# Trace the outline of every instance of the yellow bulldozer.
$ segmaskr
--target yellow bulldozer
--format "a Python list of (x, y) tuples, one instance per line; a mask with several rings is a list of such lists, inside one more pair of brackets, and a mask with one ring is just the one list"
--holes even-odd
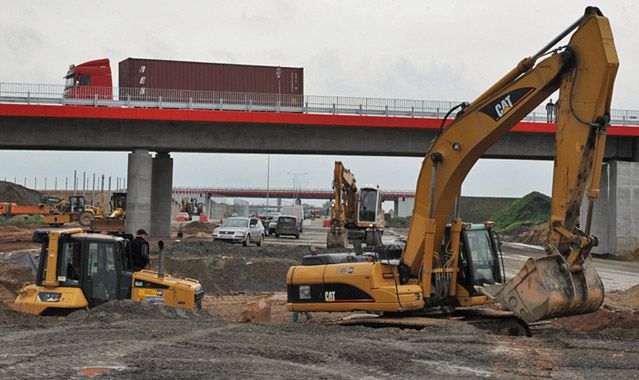
[(87, 205), (84, 196), (78, 195), (68, 196), (68, 199), (55, 199), (53, 203), (49, 205), (49, 210), (47, 214), (43, 215), (43, 222), (53, 227), (59, 227), (65, 224), (77, 221), (81, 226), (89, 226), (92, 220), (98, 218), (103, 218), (105, 214), (104, 208)]
[(41, 229), (34, 232), (33, 241), (42, 244), (40, 259), (34, 284), (27, 284), (19, 292), (12, 306), (15, 310), (26, 313), (50, 316), (55, 315), (66, 315), (77, 310), (94, 307), (112, 300), (127, 299), (188, 309), (200, 309), (204, 293), (201, 285), (197, 280), (176, 278), (164, 273), (162, 255), (163, 243), (160, 244), (160, 263), (158, 271), (145, 269), (134, 272), (129, 240), (125, 237), (121, 237), (103, 234), (87, 233), (78, 228), (69, 229)]

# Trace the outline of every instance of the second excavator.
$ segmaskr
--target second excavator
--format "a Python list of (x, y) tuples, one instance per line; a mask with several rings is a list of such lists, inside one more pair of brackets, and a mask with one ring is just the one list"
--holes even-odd
[(334, 199), (331, 209), (330, 227), (327, 236), (327, 248), (346, 248), (351, 241), (356, 250), (361, 250), (362, 241), (369, 247), (382, 245), (382, 237), (384, 225), (384, 211), (382, 207), (382, 193), (378, 186), (364, 186), (358, 189), (353, 173), (343, 165), (342, 161), (335, 161), (332, 186), (334, 193)]
[[(588, 212), (583, 232), (578, 226), (579, 209), (585, 193), (589, 199), (589, 211), (598, 193), (614, 81), (619, 63), (609, 22), (597, 8), (587, 7), (584, 15), (534, 55), (525, 59), (470, 104), (462, 103), (454, 121), (446, 125), (444, 120), (424, 159), (417, 183), (415, 205), (405, 247), (397, 256), (381, 251), (366, 255), (341, 254), (309, 256), (303, 259), (302, 265), (291, 267), (287, 275), (288, 311), (364, 311), (407, 314), (419, 314), (429, 310), (488, 304), (493, 297), (527, 323), (549, 318), (597, 311), (603, 300), (603, 284), (593, 266), (590, 251), (598, 240), (590, 234), (592, 211)], [(560, 92), (549, 234), (545, 257), (536, 260), (531, 258), (514, 278), (504, 283), (503, 267), (499, 259), (499, 245), (489, 223), (474, 225), (463, 222), (453, 211), (460, 194), (462, 182), (479, 158), (521, 120), (559, 88)], [(564, 46), (555, 46), (573, 31), (569, 43)]]

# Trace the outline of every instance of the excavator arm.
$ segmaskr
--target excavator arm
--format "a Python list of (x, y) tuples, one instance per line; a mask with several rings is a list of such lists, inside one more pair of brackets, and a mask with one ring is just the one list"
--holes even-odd
[[(588, 197), (591, 201), (597, 197), (613, 85), (618, 65), (618, 60), (609, 23), (597, 8), (589, 7), (583, 16), (534, 56), (523, 60), (510, 72), (470, 104), (464, 104), (456, 119), (444, 128), (443, 124), (424, 161), (418, 178), (414, 212), (401, 264), (403, 277), (422, 285), (425, 301), (434, 296), (431, 286), (438, 279), (432, 275), (445, 270), (440, 259), (446, 225), (465, 178), (478, 159), (497, 141), (556, 90), (560, 89), (559, 114), (556, 137), (556, 151), (548, 248), (548, 257), (536, 261), (531, 259), (516, 277), (503, 286), (497, 285), (484, 288), (485, 294), (496, 299), (528, 322), (556, 316), (588, 312), (597, 309), (603, 300), (603, 286), (590, 261), (590, 249), (596, 242), (595, 238), (577, 228), (578, 211), (589, 179)], [(556, 44), (575, 29), (568, 45), (553, 49)], [(459, 230), (460, 219), (455, 219), (452, 230)], [(447, 268), (452, 273), (457, 268)]]
[(355, 178), (352, 172), (344, 166), (341, 161), (335, 161), (334, 172), (332, 186), (334, 193), (334, 202), (331, 209), (331, 224), (330, 229), (327, 235), (327, 247), (331, 248), (338, 247), (345, 248), (348, 244), (348, 235), (347, 226), (352, 222), (351, 219), (356, 207), (356, 201), (357, 187)]

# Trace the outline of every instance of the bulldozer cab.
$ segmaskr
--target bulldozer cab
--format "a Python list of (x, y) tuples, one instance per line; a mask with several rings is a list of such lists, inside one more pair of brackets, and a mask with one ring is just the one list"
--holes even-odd
[[(498, 238), (496, 234), (491, 228), (481, 224), (471, 224), (461, 230), (460, 243), (458, 284), (462, 286), (471, 296), (477, 296), (482, 294), (474, 287), (503, 282), (505, 275), (503, 271), (502, 259), (502, 255)], [(446, 240), (449, 241), (450, 231), (449, 227), (446, 232)]]
[(57, 258), (55, 268), (48, 268), (49, 262), (48, 257), (51, 255), (47, 232), (39, 230), (34, 236), (34, 240), (39, 240), (35, 237), (37, 234), (42, 242), (42, 251), (36, 279), (36, 286), (46, 286), (47, 273), (50, 269), (55, 271), (54, 277), (58, 287), (70, 287), (81, 288), (90, 308), (115, 299), (130, 298), (130, 287), (132, 275), (128, 261), (126, 240), (105, 235), (80, 233), (74, 234), (60, 234), (54, 254)]
[(114, 192), (111, 197), (111, 211), (118, 209), (126, 210), (126, 193), (124, 192)]
[(82, 196), (69, 196), (69, 213), (80, 213), (84, 212), (85, 208), (85, 198)]

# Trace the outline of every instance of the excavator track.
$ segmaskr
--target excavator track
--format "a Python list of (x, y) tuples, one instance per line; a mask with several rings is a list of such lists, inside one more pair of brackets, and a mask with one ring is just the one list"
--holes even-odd
[(330, 323), (345, 326), (362, 326), (374, 328), (395, 328), (420, 330), (430, 327), (444, 327), (465, 324), (490, 332), (496, 335), (515, 336), (531, 336), (530, 329), (528, 325), (521, 319), (515, 316), (512, 312), (502, 311), (484, 308), (461, 308), (455, 310), (452, 314), (448, 314), (437, 316), (427, 315), (395, 316), (376, 316), (371, 314), (355, 315), (339, 320)]

